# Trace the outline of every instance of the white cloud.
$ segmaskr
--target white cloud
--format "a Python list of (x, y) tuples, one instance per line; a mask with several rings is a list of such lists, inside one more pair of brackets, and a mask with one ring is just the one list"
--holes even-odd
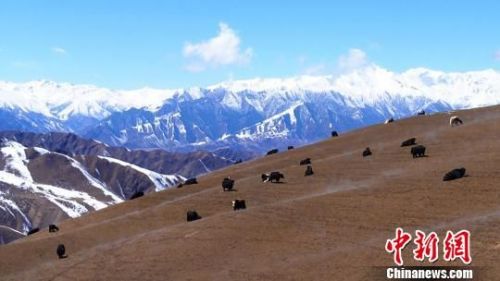
[(349, 49), (348, 53), (339, 57), (337, 65), (340, 71), (344, 72), (348, 72), (357, 69), (361, 68), (368, 65), (369, 63), (368, 58), (365, 52), (359, 49)]
[(51, 51), (57, 54), (64, 55), (68, 54), (67, 53), (67, 52), (64, 48), (58, 47), (53, 47), (52, 46)]
[(230, 65), (235, 64), (242, 65), (250, 62), (254, 51), (250, 48), (242, 50), (240, 45), (241, 41), (237, 34), (226, 23), (219, 23), (219, 33), (214, 37), (199, 43), (186, 43), (183, 49), (183, 55), (191, 61), (184, 68), (189, 71), (200, 72), (210, 67), (215, 68), (224, 65)]

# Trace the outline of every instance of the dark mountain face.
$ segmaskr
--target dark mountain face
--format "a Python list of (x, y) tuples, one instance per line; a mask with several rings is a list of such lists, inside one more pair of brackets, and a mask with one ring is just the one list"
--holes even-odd
[(0, 225), (0, 245), (9, 243), (17, 239), (24, 237), (24, 234), (17, 231), (16, 230), (6, 226)]
[(71, 133), (53, 133), (41, 134), (26, 132), (9, 131), (7, 132), (0, 132), (0, 139), (16, 141), (27, 147), (40, 147), (55, 152), (61, 153), (70, 156), (84, 155), (85, 156), (103, 156), (115, 158), (163, 174), (179, 174), (186, 177), (190, 177), (205, 173), (222, 168), (233, 163), (233, 161), (218, 156), (213, 153), (208, 152), (198, 151), (183, 153), (176, 153), (158, 149), (154, 150), (132, 150), (121, 147), (113, 147), (94, 140), (85, 139)]
[[(178, 174), (162, 174), (128, 162), (112, 157), (114, 155), (160, 169), (167, 165), (160, 162), (168, 156), (157, 152), (133, 152), (126, 149), (113, 148), (108, 152), (108, 147), (96, 142), (79, 138), (75, 135), (55, 133), (43, 135), (28, 133), (9, 132), (3, 134), (0, 150), (0, 243), (7, 243), (25, 234), (34, 227), (43, 228), (67, 218), (71, 218), (127, 200), (137, 193), (147, 194), (172, 187), (186, 179)], [(177, 159), (190, 163), (184, 156), (177, 155), (170, 163), (177, 163)], [(148, 157), (155, 155), (155, 161), (148, 162)], [(215, 166), (206, 159), (207, 164)], [(49, 151), (47, 147), (58, 151)], [(188, 166), (195, 170), (196, 166)]]
[(0, 243), (7, 243), (25, 235), (30, 228), (39, 227), (43, 228), (67, 218), (77, 217), (85, 213), (104, 208), (131, 198), (134, 194), (141, 193), (146, 194), (175, 186), (187, 178), (222, 168), (234, 162), (209, 152), (197, 151), (185, 153), (175, 153), (162, 150), (131, 150), (119, 147), (112, 147), (96, 141), (82, 138), (70, 133), (48, 133), (44, 134), (9, 131), (0, 133)]

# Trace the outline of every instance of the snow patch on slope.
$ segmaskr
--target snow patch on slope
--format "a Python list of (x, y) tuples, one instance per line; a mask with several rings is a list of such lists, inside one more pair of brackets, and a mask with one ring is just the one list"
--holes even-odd
[(155, 191), (160, 191), (173, 186), (177, 183), (186, 179), (179, 175), (166, 175), (162, 174), (143, 168), (139, 166), (122, 161), (114, 158), (102, 156), (97, 156), (101, 159), (108, 161), (108, 162), (117, 164), (122, 166), (129, 167), (147, 176), (155, 186)]
[(5, 170), (16, 175), (20, 178), (24, 179), (28, 181), (33, 181), (31, 174), (27, 166), (28, 161), (26, 158), (25, 150), (26, 148), (22, 145), (16, 142), (11, 141), (4, 143), (4, 147), (1, 148), (0, 151), (4, 156), (6, 161)]
[(83, 165), (74, 159), (64, 154), (56, 153), (66, 158), (67, 160), (71, 162), (71, 166), (75, 168), (81, 172), (90, 184), (100, 190), (107, 196), (112, 198), (112, 201), (106, 203), (114, 204), (119, 203), (124, 201), (106, 188), (106, 184), (100, 181), (94, 177), (87, 171)]
[(236, 134), (236, 137), (243, 139), (249, 139), (265, 135), (274, 137), (279, 136), (286, 136), (290, 128), (286, 128), (284, 117), (288, 116), (290, 121), (290, 126), (294, 127), (297, 123), (297, 116), (295, 115), (295, 111), (298, 107), (303, 105), (303, 102), (298, 102), (291, 106), (291, 107), (264, 120), (251, 127), (244, 128)]
[(14, 201), (11, 200), (5, 197), (6, 193), (0, 191), (0, 208), (7, 212), (14, 217), (16, 217), (17, 216), (13, 213), (15, 212), (19, 214), (22, 218), (23, 219), (22, 228), (24, 232), (25, 233), (26, 233), (31, 229), (32, 225), (31, 221), (28, 218), (21, 210)]

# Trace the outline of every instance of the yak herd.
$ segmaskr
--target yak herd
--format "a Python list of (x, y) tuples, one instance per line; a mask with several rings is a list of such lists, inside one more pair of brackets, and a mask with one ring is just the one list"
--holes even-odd
[[(410, 152), (413, 158), (426, 157), (426, 146), (416, 143), (416, 138), (412, 137), (402, 142), (400, 147), (411, 147)], [(262, 182), (278, 183), (282, 183), (281, 180), (285, 178), (284, 174), (278, 171), (274, 171), (267, 173), (262, 173), (261, 178)], [(445, 181), (449, 181), (461, 178), (465, 176), (466, 169), (462, 167), (451, 170), (445, 174), (442, 180)], [(234, 189), (235, 181), (231, 177), (227, 177), (222, 180), (221, 186), (224, 192), (237, 191)], [(314, 174), (312, 167), (312, 162), (310, 157), (299, 161), (299, 166), (307, 166), (303, 176), (310, 176)], [(234, 211), (246, 209), (246, 200), (236, 199), (231, 202)], [(186, 221), (189, 222), (201, 219), (202, 217), (194, 210), (188, 210), (186, 214)], [(67, 258), (65, 244), (59, 244), (56, 249), (57, 256), (61, 259)], [(463, 121), (457, 116), (452, 116), (450, 119), (450, 126), (453, 127), (458, 126), (463, 124)], [(198, 184), (197, 178), (190, 178), (179, 184), (177, 187), (180, 188), (186, 185)], [(372, 150), (367, 146), (362, 153), (362, 157), (368, 157), (373, 155)], [(144, 196), (144, 192), (140, 191), (136, 191), (128, 200), (132, 200)], [(59, 231), (59, 227), (53, 224), (49, 224), (49, 232), (51, 233)], [(33, 228), (28, 231), (27, 235), (31, 235), (40, 231), (40, 228)], [(278, 153), (279, 149), (272, 149), (265, 155), (270, 155)], [(385, 124), (393, 123), (395, 119), (391, 118), (385, 121)], [(337, 137), (338, 133), (335, 131), (331, 131), (331, 137)], [(426, 115), (423, 110), (416, 114), (419, 115)], [(294, 146), (288, 146), (288, 150), (294, 149)], [(240, 159), (237, 163), (242, 163)]]
[[(418, 144), (415, 137), (413, 137), (403, 141), (399, 147), (411, 147), (410, 152), (413, 158), (427, 157), (426, 152), (426, 148), (424, 145)], [(281, 180), (285, 178), (284, 174), (278, 171), (271, 171), (273, 172), (260, 174), (262, 182), (281, 183)], [(447, 181), (457, 179), (463, 177), (465, 174), (465, 168), (457, 168), (445, 174), (442, 181)], [(314, 175), (311, 158), (300, 159), (299, 166), (307, 166), (303, 176), (309, 176)], [(224, 192), (229, 191), (235, 191), (234, 187), (235, 181), (229, 177), (225, 177), (222, 182), (222, 188)], [(246, 209), (246, 205), (245, 200), (235, 199), (237, 200), (232, 201), (233, 210), (237, 210)], [(189, 210), (187, 216), (187, 221), (192, 221), (202, 218), (195, 212), (197, 211)], [(452, 127), (463, 124), (462, 120), (457, 116), (452, 116), (450, 120), (450, 124)], [(374, 154), (373, 153), (369, 146), (362, 151), (362, 157), (368, 157)], [(271, 155), (276, 154), (280, 151), (277, 149), (272, 149), (267, 152), (266, 155)], [(391, 118), (386, 120), (385, 124), (393, 123), (395, 119)], [(331, 135), (333, 137), (337, 137), (338, 133), (332, 130)], [(426, 115), (423, 110), (416, 114), (419, 115)], [(288, 146), (288, 151), (295, 148), (292, 146)]]

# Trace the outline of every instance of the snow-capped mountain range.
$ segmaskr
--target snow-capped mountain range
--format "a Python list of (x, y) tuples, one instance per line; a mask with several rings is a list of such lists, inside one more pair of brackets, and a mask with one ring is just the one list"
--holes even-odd
[(500, 72), (492, 70), (456, 73), (449, 73), (421, 68), (412, 69), (401, 73), (392, 72), (375, 65), (369, 65), (342, 75), (314, 76), (302, 76), (279, 79), (256, 79), (225, 82), (204, 88), (195, 88), (163, 90), (146, 88), (128, 91), (113, 90), (87, 85), (76, 85), (46, 81), (36, 81), (20, 84), (0, 81), (0, 130), (20, 130), (38, 132), (63, 131), (98, 140), (110, 145), (125, 146), (129, 148), (165, 148), (170, 150), (217, 149), (222, 147), (243, 148), (261, 152), (270, 147), (303, 144), (327, 137), (332, 130), (345, 131), (379, 122), (389, 117), (399, 118), (411, 115), (422, 109), (432, 112), (500, 104)]

